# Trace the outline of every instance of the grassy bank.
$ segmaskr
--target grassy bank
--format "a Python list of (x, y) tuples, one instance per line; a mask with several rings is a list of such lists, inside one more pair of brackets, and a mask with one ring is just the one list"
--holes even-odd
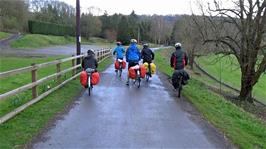
[[(197, 58), (197, 61), (202, 68), (212, 75), (219, 79), (221, 76), (221, 81), (226, 83), (236, 88), (240, 89), (241, 82), (241, 70), (239, 69), (239, 65), (237, 62), (236, 58), (233, 56), (229, 56), (221, 57), (221, 55), (207, 55), (209, 56), (204, 56)], [(253, 96), (257, 98), (263, 102), (266, 103), (266, 76), (265, 74), (260, 77), (260, 78), (258, 82), (254, 87), (253, 92)]]
[(67, 37), (61, 36), (44, 35), (36, 34), (26, 34), (21, 38), (12, 42), (11, 43), (11, 47), (14, 48), (31, 49), (37, 48), (50, 46), (57, 45), (63, 45), (73, 43), (75, 42), (75, 38), (73, 37), (65, 36)]
[[(217, 128), (221, 131), (230, 139), (232, 143), (241, 148), (266, 148), (266, 124), (259, 120), (249, 113), (246, 112), (242, 109), (233, 104), (222, 97), (211, 91), (201, 82), (196, 79), (192, 77), (188, 85), (184, 87), (183, 94), (204, 116), (210, 122)], [(173, 71), (169, 66), (169, 58), (171, 51), (167, 50), (161, 50), (156, 52), (156, 63), (159, 70), (167, 75), (171, 76)]]
[[(78, 79), (76, 79), (67, 84), (63, 87), (42, 100), (34, 105), (30, 107), (14, 118), (9, 121), (5, 123), (0, 125), (0, 148), (8, 149), (11, 148), (23, 148), (24, 145), (35, 136), (44, 128), (49, 121), (53, 119), (56, 114), (61, 112), (64, 108), (75, 100), (75, 98), (80, 92), (82, 88), (80, 84)], [(103, 70), (106, 66), (110, 64), (111, 59), (107, 59), (99, 64), (99, 70)], [(12, 101), (8, 101), (8, 104), (12, 104)], [(26, 58), (25, 64), (27, 60)]]
[[(35, 49), (45, 47), (58, 45), (75, 44), (76, 39), (75, 37), (65, 36), (56, 36), (50, 35), (32, 34), (26, 34), (21, 38), (10, 43), (12, 48), (27, 49)], [(82, 44), (90, 44), (97, 45), (101, 46), (106, 47), (114, 46), (116, 44), (108, 42), (106, 39), (104, 39), (95, 37), (91, 37), (88, 41), (86, 38), (82, 38)]]
[(5, 32), (0, 32), (0, 40), (4, 39), (10, 36), (10, 34)]

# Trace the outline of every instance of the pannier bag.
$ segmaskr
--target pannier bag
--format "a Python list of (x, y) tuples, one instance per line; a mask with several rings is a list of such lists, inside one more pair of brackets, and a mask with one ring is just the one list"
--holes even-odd
[(88, 75), (86, 71), (82, 71), (80, 75), (80, 81), (81, 85), (85, 87), (86, 86), (87, 86)]
[(140, 76), (141, 78), (145, 78), (146, 73), (146, 69), (144, 65), (141, 65), (140, 68)]
[(92, 72), (91, 79), (91, 84), (93, 85), (97, 85), (100, 81), (100, 76), (99, 72), (94, 72), (93, 74)]
[(132, 67), (130, 67), (128, 71), (128, 74), (129, 78), (134, 79), (136, 78), (136, 73), (134, 68)]

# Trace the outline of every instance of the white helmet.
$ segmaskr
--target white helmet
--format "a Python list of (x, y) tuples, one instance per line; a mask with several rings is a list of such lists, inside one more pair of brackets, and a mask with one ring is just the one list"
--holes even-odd
[(87, 52), (88, 55), (95, 55), (95, 53), (93, 49), (89, 49)]
[(176, 43), (175, 46), (177, 48), (181, 48), (182, 44), (181, 46), (181, 43)]
[(137, 40), (135, 39), (131, 39), (130, 42), (133, 43), (137, 43)]

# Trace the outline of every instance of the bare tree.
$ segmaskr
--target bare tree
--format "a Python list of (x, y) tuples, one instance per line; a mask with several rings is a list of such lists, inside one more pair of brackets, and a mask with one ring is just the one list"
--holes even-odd
[(192, 18), (192, 16), (182, 16), (182, 18), (176, 21), (175, 25), (174, 25), (171, 37), (171, 41), (174, 43), (177, 42), (181, 42), (185, 50), (187, 51), (189, 60), (189, 65), (193, 70), (194, 59), (196, 55), (197, 52), (202, 51), (203, 51), (203, 40), (201, 39), (199, 31), (198, 32), (197, 27), (194, 22)]
[(237, 59), (240, 66), (241, 72), (241, 89), (239, 99), (246, 101), (253, 102), (252, 95), (252, 90), (254, 86), (258, 81), (261, 75), (266, 69), (266, 35), (265, 37), (266, 29), (266, 0), (231, 0), (234, 7), (228, 8), (223, 8), (221, 4), (218, 1), (214, 0), (213, 5), (208, 4), (206, 11), (202, 4), (200, 6), (202, 13), (202, 17), (196, 17), (199, 19), (194, 19), (195, 22), (205, 43), (214, 43), (219, 46), (223, 47), (223, 54), (233, 54)]

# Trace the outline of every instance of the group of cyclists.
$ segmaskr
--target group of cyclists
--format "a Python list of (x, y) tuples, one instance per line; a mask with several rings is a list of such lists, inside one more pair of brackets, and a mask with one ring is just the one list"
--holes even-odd
[[(132, 39), (131, 38), (129, 47), (126, 50), (123, 46), (121, 42), (117, 42), (116, 44), (116, 48), (114, 48), (113, 53), (113, 55), (117, 55), (116, 56), (117, 61), (118, 59), (123, 60), (125, 54), (126, 61), (128, 64), (128, 69), (137, 65), (139, 65), (140, 60), (142, 59), (144, 64), (145, 62), (150, 64), (154, 60), (155, 56), (154, 52), (149, 48), (149, 44), (144, 42), (142, 51), (141, 52), (137, 46), (137, 41), (136, 39)], [(180, 74), (177, 75), (183, 75), (182, 72), (185, 72), (184, 69), (188, 62), (188, 58), (186, 53), (182, 48), (182, 47), (181, 43), (176, 43), (175, 46), (176, 51), (172, 53), (170, 61), (170, 66)], [(82, 61), (82, 68), (85, 70), (89, 68), (94, 70), (97, 71), (98, 64), (96, 59), (95, 59), (93, 50), (89, 50), (87, 51), (87, 55)], [(129, 85), (129, 75), (127, 78), (126, 85)], [(189, 78), (189, 76), (184, 78), (184, 80), (190, 79)], [(175, 72), (172, 77), (174, 77), (176, 76), (174, 76)]]

